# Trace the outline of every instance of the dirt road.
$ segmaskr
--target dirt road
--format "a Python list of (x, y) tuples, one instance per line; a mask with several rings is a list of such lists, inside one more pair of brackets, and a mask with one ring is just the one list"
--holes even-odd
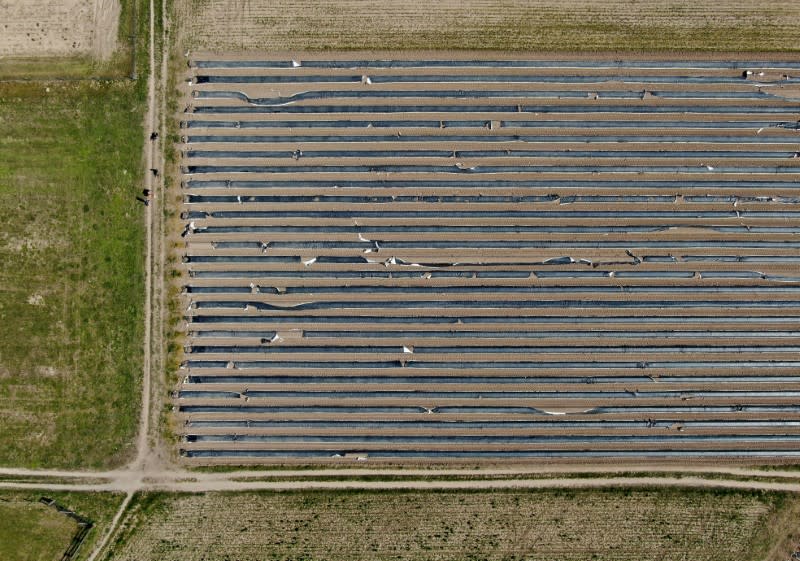
[[(229, 473), (219, 474), (159, 472), (145, 473), (134, 471), (120, 472), (105, 483), (49, 483), (45, 481), (33, 483), (22, 483), (11, 481), (0, 482), (0, 489), (41, 489), (53, 491), (100, 491), (132, 493), (138, 491), (195, 492), (311, 489), (479, 489), (502, 488), (585, 488), (618, 487), (652, 487), (675, 486), (698, 488), (718, 488), (800, 492), (800, 477), (794, 472), (773, 472), (741, 471), (735, 477), (753, 477), (753, 479), (735, 479), (720, 477), (720, 471), (675, 477), (674, 475), (633, 477), (624, 475), (599, 477), (545, 477), (531, 478), (523, 473), (514, 478), (508, 470), (483, 470), (466, 474), (477, 478), (446, 480), (425, 480), (424, 476), (462, 476), (466, 473), (455, 470), (430, 471), (424, 470), (321, 470), (304, 472), (302, 479), (296, 479), (299, 473), (290, 471)], [(417, 476), (421, 479), (366, 481), (357, 478), (392, 475)], [(320, 480), (314, 477), (338, 477), (354, 479)], [(505, 479), (490, 479), (497, 476), (510, 476)], [(785, 478), (787, 481), (774, 481), (772, 478)], [(267, 476), (271, 480), (259, 480)]]
[[(610, 466), (550, 465), (476, 469), (472, 468), (452, 469), (343, 468), (339, 469), (322, 468), (298, 471), (290, 469), (233, 471), (220, 473), (208, 472), (195, 472), (170, 467), (151, 470), (133, 468), (101, 472), (42, 470), (0, 468), (0, 477), (18, 477), (26, 481), (0, 481), (0, 488), (37, 488), (53, 490), (137, 491), (154, 490), (202, 492), (221, 490), (284, 489), (299, 488), (416, 488), (469, 488), (472, 484), (477, 488), (526, 486), (540, 488), (550, 486), (581, 487), (673, 485), (765, 489), (780, 489), (800, 492), (800, 472), (791, 470), (769, 471), (749, 468), (696, 466), (684, 467), (664, 465), (632, 464)], [(385, 477), (387, 481), (365, 481), (361, 479)], [(431, 481), (430, 477), (444, 478), (453, 476), (453, 480)], [(676, 472), (683, 473), (686, 477), (675, 477)], [(404, 481), (390, 481), (397, 477), (403, 477)], [(642, 473), (653, 474), (645, 476), (630, 476)], [(39, 482), (31, 482), (30, 478), (40, 478)], [(91, 483), (82, 482), (90, 477)], [(566, 477), (553, 477), (557, 473)], [(75, 479), (74, 483), (64, 480)]]
[[(133, 465), (142, 467), (149, 450), (148, 439), (149, 433), (150, 393), (152, 350), (152, 332), (153, 234), (153, 204), (148, 204), (145, 211), (146, 231), (145, 281), (145, 323), (143, 349), (144, 353), (142, 385), (142, 398), (137, 445), (137, 454)], [(148, 85), (148, 108), (146, 113), (144, 130), (145, 138), (146, 165), (148, 170), (156, 170), (158, 142), (151, 140), (151, 133), (156, 130), (156, 110), (155, 80), (154, 9), (153, 0), (150, 0), (150, 11)], [(160, 198), (161, 194), (160, 190), (155, 190), (158, 186), (157, 171), (145, 174), (145, 187), (152, 195), (152, 199)]]

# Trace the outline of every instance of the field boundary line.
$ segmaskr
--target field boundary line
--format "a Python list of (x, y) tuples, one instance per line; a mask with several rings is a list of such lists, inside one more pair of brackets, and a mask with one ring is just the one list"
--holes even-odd
[(100, 553), (102, 552), (116, 531), (122, 519), (122, 518), (134, 495), (134, 491), (129, 491), (126, 495), (114, 517), (108, 527), (103, 537), (94, 548), (89, 556), (88, 555), (87, 561), (95, 561)]

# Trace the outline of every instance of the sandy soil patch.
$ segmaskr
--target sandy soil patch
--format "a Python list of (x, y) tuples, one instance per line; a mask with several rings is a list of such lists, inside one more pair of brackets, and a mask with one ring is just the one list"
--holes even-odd
[(107, 59), (115, 50), (120, 9), (119, 0), (5, 0), (0, 3), (0, 57), (59, 56), (89, 55), (98, 59)]

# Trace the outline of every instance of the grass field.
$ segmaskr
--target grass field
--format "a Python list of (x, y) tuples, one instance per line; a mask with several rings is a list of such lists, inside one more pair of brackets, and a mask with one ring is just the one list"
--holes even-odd
[[(0, 493), (0, 558), (4, 561), (54, 561), (59, 559), (70, 543), (77, 530), (77, 522), (51, 507), (38, 502), (43, 493), (4, 491)], [(110, 521), (122, 500), (123, 496), (107, 493), (45, 493), (47, 497), (55, 500), (59, 505), (72, 510), (79, 515), (92, 521), (94, 526), (87, 535), (74, 561), (81, 561), (87, 557), (93, 544)]]
[(278, 0), (271, 2), (254, 2), (250, 0), (177, 0), (177, 21), (184, 30), (182, 47), (216, 50), (270, 50), (279, 52), (305, 50), (397, 50), (462, 49), (574, 52), (618, 51), (623, 52), (752, 52), (756, 51), (797, 52), (800, 48), (800, 7), (797, 3), (780, 0), (766, 3), (753, 1), (691, 2), (687, 0), (612, 0), (600, 3), (588, 0), (557, 2), (550, 0), (477, 0), (433, 2), (418, 0), (399, 2), (384, 0), (368, 3), (357, 0)]
[(70, 542), (77, 529), (77, 523), (54, 509), (37, 502), (0, 499), (0, 543), (5, 551), (0, 551), (5, 561), (47, 561), (58, 559)]
[(741, 560), (762, 559), (765, 549), (760, 538), (772, 517), (784, 507), (783, 495), (676, 490), (522, 491), (497, 490), (490, 492), (372, 492), (368, 491), (260, 493), (182, 495), (146, 494), (138, 497), (131, 515), (107, 559), (117, 561), (235, 559), (239, 561), (277, 559), (410, 559), (418, 561), (432, 559), (659, 559), (718, 559), (722, 550), (726, 557)]
[(0, 320), (5, 328), (0, 334), (0, 465), (39, 467), (105, 467), (120, 464), (130, 453), (136, 429), (141, 369), (143, 282), (143, 208), (134, 198), (140, 192), (144, 83), (120, 82), (0, 83), (0, 212), (5, 218), (0, 224)]

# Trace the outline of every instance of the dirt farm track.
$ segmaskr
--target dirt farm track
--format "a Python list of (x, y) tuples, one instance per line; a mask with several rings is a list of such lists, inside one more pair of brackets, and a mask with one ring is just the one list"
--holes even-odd
[(488, 59), (470, 56), (369, 60), (342, 55), (282, 59), (216, 56), (196, 52), (191, 59), (182, 129), (186, 344), (182, 384), (175, 394), (182, 455), (192, 463), (351, 459), (427, 461), (570, 458), (787, 458), (797, 456), (800, 384), (796, 371), (800, 278), (797, 273), (799, 66), (796, 62)]

